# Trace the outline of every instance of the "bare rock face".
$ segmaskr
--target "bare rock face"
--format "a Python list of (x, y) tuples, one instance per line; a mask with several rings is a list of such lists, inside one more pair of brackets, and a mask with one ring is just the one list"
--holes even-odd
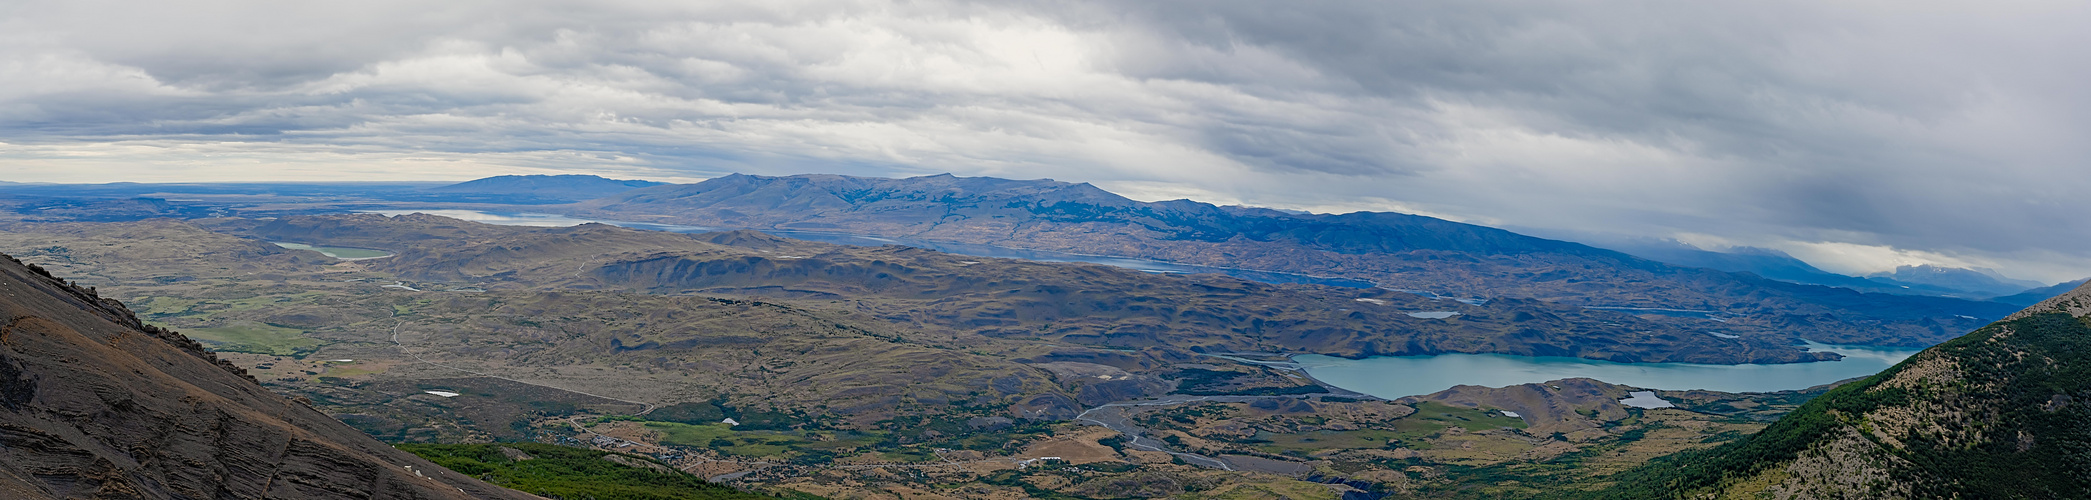
[(179, 498), (420, 499), (537, 498), (462, 476), (383, 444), (299, 402), (272, 393), (181, 335), (142, 324), (120, 304), (67, 284), (10, 257), (0, 256), (0, 498)]

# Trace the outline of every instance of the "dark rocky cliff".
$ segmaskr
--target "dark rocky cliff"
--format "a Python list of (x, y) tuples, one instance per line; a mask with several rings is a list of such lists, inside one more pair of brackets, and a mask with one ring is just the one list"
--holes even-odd
[(183, 336), (141, 323), (126, 308), (6, 256), (0, 256), (0, 498), (168, 498), (432, 499), (537, 498), (465, 477), (383, 444), (301, 403), (273, 393)]

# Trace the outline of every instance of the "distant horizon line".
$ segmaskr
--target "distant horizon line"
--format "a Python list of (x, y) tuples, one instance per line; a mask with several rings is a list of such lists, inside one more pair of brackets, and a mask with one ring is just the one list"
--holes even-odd
[[(670, 185), (691, 185), (736, 175), (763, 178), (781, 178), (807, 176), (831, 176), (848, 178), (901, 180), (938, 177), (1060, 183), (1071, 185), (1086, 185), (1138, 203), (1186, 201), (1214, 206), (1268, 210), (1299, 215), (1337, 216), (1360, 213), (1381, 213), (1424, 217), (1502, 230), (1529, 237), (1573, 243), (1644, 258), (1591, 238), (1554, 234), (1546, 228), (1486, 224), (1476, 221), (1458, 220), (1435, 215), (1384, 210), (1361, 210), (1339, 213), (1242, 204), (1225, 204), (1187, 198), (1147, 201), (1139, 200), (1088, 182), (1069, 182), (1050, 178), (1020, 179), (982, 175), (968, 177), (949, 172), (908, 176), (876, 176), (824, 173), (803, 173), (778, 175), (731, 172), (688, 182), (658, 181), (644, 178), (620, 179), (589, 173), (555, 174), (501, 174), (458, 180), (278, 181), (232, 181), (154, 182), (118, 181), (102, 183), (20, 182), (0, 180), (0, 189), (11, 186), (184, 186), (239, 185), (254, 186), (287, 185), (313, 186), (334, 185), (441, 187), (503, 177), (554, 177), (571, 176), (592, 177), (609, 181), (639, 181), (660, 183), (654, 187)], [(1701, 251), (1728, 254), (1722, 249), (1707, 248), (1672, 238), (1626, 235), (1630, 237), (1672, 241)], [(1853, 273), (1823, 269), (1827, 272), (1862, 279), (1893, 272)], [(1936, 268), (1976, 270), (1983, 268), (1953, 266), (1937, 263), (1923, 263)], [(1789, 254), (1785, 257), (1820, 268), (1824, 265)], [(2052, 279), (2029, 279), (2003, 275), (2007, 278), (2045, 283)], [(2060, 284), (2072, 281), (2064, 279), (2054, 284)], [(1767, 249), (1787, 252), (1770, 247), (1760, 247)]]

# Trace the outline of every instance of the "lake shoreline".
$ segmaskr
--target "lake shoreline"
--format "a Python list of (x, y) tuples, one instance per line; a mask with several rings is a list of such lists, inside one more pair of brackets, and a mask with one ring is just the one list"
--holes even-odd
[(1459, 385), (1500, 387), (1568, 378), (1588, 378), (1616, 384), (1663, 390), (1707, 390), (1736, 393), (1762, 393), (1797, 390), (1878, 373), (1923, 350), (1912, 348), (1828, 345), (1809, 342), (1806, 348), (1838, 352), (1846, 357), (1840, 360), (1803, 363), (1761, 364), (1624, 363), (1568, 357), (1541, 357), (1498, 354), (1444, 354), (1421, 356), (1381, 356), (1356, 359), (1318, 354), (1299, 354), (1289, 357), (1289, 364), (1324, 385), (1389, 400), (1438, 392)]

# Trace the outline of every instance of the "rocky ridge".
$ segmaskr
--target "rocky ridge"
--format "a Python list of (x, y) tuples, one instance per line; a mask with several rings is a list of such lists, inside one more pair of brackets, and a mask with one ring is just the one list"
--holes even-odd
[(144, 325), (119, 303), (98, 297), (93, 290), (73, 286), (6, 256), (0, 260), (0, 378), (0, 498), (360, 498), (467, 499), (536, 497), (484, 484), (386, 446), (297, 401), (269, 392), (237, 369), (179, 334)]

